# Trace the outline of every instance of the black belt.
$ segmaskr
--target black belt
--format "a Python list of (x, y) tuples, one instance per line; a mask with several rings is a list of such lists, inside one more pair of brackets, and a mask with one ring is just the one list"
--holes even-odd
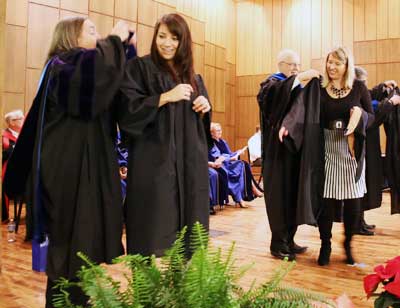
[(328, 122), (328, 126), (327, 129), (332, 130), (345, 130), (347, 127), (347, 122), (341, 119), (337, 119), (339, 120), (335, 120)]

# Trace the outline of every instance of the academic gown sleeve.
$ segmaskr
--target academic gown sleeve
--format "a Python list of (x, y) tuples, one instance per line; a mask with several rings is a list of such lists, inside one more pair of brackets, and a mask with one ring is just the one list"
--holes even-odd
[(98, 40), (96, 49), (79, 49), (72, 54), (69, 52), (56, 58), (53, 63), (52, 74), (50, 80), (50, 88), (49, 97), (60, 104), (70, 116), (92, 119), (109, 108), (111, 106), (114, 97), (118, 90), (123, 77), (126, 60), (125, 50), (119, 37), (115, 36), (108, 36), (106, 39)]
[(158, 110), (161, 93), (150, 92), (150, 86), (149, 77), (144, 64), (141, 58), (135, 58), (127, 62), (127, 64), (123, 81), (117, 98), (118, 102), (118, 120), (120, 128), (129, 135), (135, 137), (139, 136), (143, 131), (146, 126), (155, 120)]

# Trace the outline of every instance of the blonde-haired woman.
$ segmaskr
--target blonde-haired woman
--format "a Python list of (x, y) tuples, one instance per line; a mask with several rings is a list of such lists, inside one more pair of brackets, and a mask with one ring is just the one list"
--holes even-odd
[[(74, 279), (82, 263), (76, 252), (81, 251), (96, 262), (109, 262), (115, 257), (123, 253), (123, 247), (121, 242), (122, 228), (122, 202), (115, 145), (116, 126), (111, 112), (113, 99), (123, 78), (126, 59), (123, 43), (129, 36), (128, 26), (124, 23), (118, 23), (107, 38), (98, 40), (98, 35), (94, 24), (88, 19), (77, 17), (60, 21), (55, 28), (46, 66), (43, 72), (39, 88), (15, 148), (5, 180), (10, 194), (23, 193), (27, 181), (31, 192), (29, 203), (33, 208), (34, 228), (33, 240), (40, 243), (47, 233), (49, 240), (46, 272), (48, 276), (48, 282), (46, 296), (46, 307), (52, 307), (53, 294), (58, 292), (54, 288), (55, 281), (61, 277)], [(70, 292), (72, 302), (84, 306), (87, 300), (82, 292), (73, 288)]]
[(351, 264), (355, 263), (351, 249), (351, 241), (353, 234), (357, 227), (361, 204), (361, 199), (366, 192), (365, 169), (365, 149), (364, 142), (366, 129), (373, 122), (373, 112), (370, 95), (364, 83), (355, 79), (354, 72), (354, 63), (352, 55), (343, 47), (338, 47), (329, 52), (326, 59), (323, 82), (321, 92), (321, 122), (323, 126), (325, 157), (325, 177), (323, 194), (324, 204), (321, 215), (318, 220), (321, 242), (321, 247), (318, 262), (321, 266), (329, 264), (331, 249), (332, 226), (334, 215), (334, 209), (343, 205), (343, 215), (345, 234), (344, 247), (346, 254), (346, 263)]

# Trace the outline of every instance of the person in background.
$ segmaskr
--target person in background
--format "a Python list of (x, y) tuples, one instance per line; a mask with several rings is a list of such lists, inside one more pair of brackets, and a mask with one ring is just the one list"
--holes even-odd
[[(4, 175), (6, 171), (7, 163), (13, 151), (23, 124), (24, 120), (24, 115), (22, 110), (14, 110), (8, 113), (4, 116), (7, 128), (2, 131), (2, 179), (4, 179)], [(9, 202), (8, 198), (4, 192), (4, 186), (2, 186), (2, 222), (7, 221), (9, 217)]]
[[(121, 192), (115, 144), (117, 128), (113, 110), (114, 97), (120, 87), (123, 78), (126, 61), (126, 51), (123, 43), (129, 37), (129, 28), (125, 22), (118, 22), (106, 38), (99, 40), (95, 25), (89, 19), (81, 17), (62, 19), (55, 27), (45, 67), (43, 71), (39, 89), (24, 124), (13, 154), (9, 162), (5, 179), (6, 193), (17, 194), (29, 187), (29, 204), (33, 206), (34, 222), (34, 232), (33, 241), (42, 243), (47, 235), (49, 239), (46, 272), (48, 279), (46, 294), (46, 307), (53, 307), (53, 295), (59, 292), (55, 286), (57, 280), (63, 277), (74, 281), (83, 261), (77, 256), (77, 252), (81, 252), (97, 263), (108, 262), (125, 252), (122, 243), (122, 228), (123, 220)], [(88, 298), (78, 287), (73, 287), (69, 290), (71, 302), (77, 305), (86, 306)]]
[(250, 137), (248, 141), (248, 147), (250, 163), (251, 163), (256, 166), (260, 166), (261, 164), (261, 134), (260, 125), (257, 125), (255, 134)]
[(216, 169), (219, 172), (227, 175), (229, 192), (236, 204), (243, 208), (247, 208), (249, 206), (243, 201), (251, 201), (256, 197), (261, 197), (264, 195), (255, 186), (253, 182), (253, 177), (250, 166), (247, 162), (239, 159), (239, 157), (246, 151), (247, 146), (235, 152), (232, 152), (228, 144), (222, 137), (222, 126), (218, 123), (211, 123), (211, 133), (213, 140), (213, 146), (209, 151), (209, 161), (213, 162), (217, 164), (222, 164), (221, 167)]
[(270, 247), (271, 255), (277, 258), (293, 260), (296, 254), (304, 253), (308, 247), (297, 245), (294, 241), (294, 237), (297, 230), (297, 217), (299, 213), (309, 216), (304, 207), (299, 208), (297, 204), (298, 183), (300, 159), (299, 155), (288, 150), (278, 139), (278, 134), (281, 123), (286, 114), (306, 84), (315, 77), (319, 77), (319, 73), (314, 70), (305, 71), (300, 73), (300, 56), (292, 50), (284, 49), (277, 55), (277, 64), (279, 72), (273, 74), (261, 83), (257, 99), (260, 110), (260, 119), (262, 139), (262, 163), (265, 203), (272, 236)]
[[(360, 213), (360, 220), (356, 234), (363, 235), (374, 235), (375, 225), (366, 224), (364, 217), (364, 211), (372, 209), (380, 206), (382, 199), (382, 188), (384, 184), (384, 164), (381, 156), (380, 137), (379, 126), (387, 122), (390, 115), (393, 111), (395, 106), (400, 103), (400, 96), (392, 93), (398, 84), (393, 80), (388, 80), (377, 85), (369, 91), (372, 100), (372, 104), (375, 115), (375, 120), (369, 128), (367, 132), (366, 143), (367, 165), (367, 172), (366, 177), (369, 184), (373, 183), (373, 186), (368, 185), (366, 195), (363, 199), (362, 205), (362, 209)], [(361, 81), (366, 85), (368, 78), (368, 73), (363, 67), (355, 67), (355, 73), (356, 79)]]
[(228, 196), (228, 182), (226, 173), (221, 173), (216, 170), (222, 167), (222, 162), (208, 162), (209, 167), (208, 169), (209, 173), (210, 189), (210, 215), (216, 215), (215, 206), (219, 205), (221, 209), (222, 207), (229, 202)]

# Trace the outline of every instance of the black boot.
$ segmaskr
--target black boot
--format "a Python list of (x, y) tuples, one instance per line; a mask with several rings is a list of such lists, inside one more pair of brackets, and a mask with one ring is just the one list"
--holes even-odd
[(320, 251), (318, 259), (318, 265), (323, 266), (328, 265), (330, 261), (331, 249), (331, 242), (329, 241), (324, 242), (324, 240), (321, 245)]
[(344, 243), (344, 247), (346, 255), (346, 263), (351, 265), (355, 263), (355, 261), (352, 255), (351, 246), (351, 238), (350, 240), (346, 239)]

